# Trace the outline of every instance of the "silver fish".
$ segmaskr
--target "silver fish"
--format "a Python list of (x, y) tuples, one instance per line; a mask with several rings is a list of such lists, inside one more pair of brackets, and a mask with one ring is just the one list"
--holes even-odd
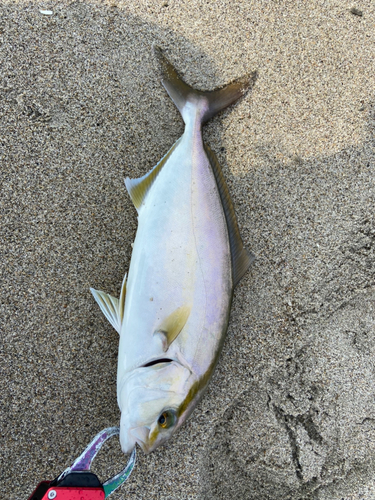
[(256, 74), (241, 78), (222, 88), (208, 92), (197, 91), (184, 82), (159, 48), (153, 47), (160, 68), (162, 84), (179, 110), (185, 123), (184, 133), (161, 160), (149, 173), (138, 179), (125, 179), (125, 185), (138, 212), (138, 227), (131, 259), (128, 279), (124, 278), (119, 299), (97, 290), (91, 290), (102, 311), (120, 335), (117, 381), (118, 404), (121, 411), (120, 438), (122, 450), (129, 454), (137, 442), (147, 454), (171, 437), (188, 417), (203, 395), (217, 363), (227, 329), (234, 288), (246, 271), (255, 257), (244, 248), (240, 235), (233, 206), (222, 172), (215, 154), (202, 140), (202, 124), (244, 95), (254, 83)]

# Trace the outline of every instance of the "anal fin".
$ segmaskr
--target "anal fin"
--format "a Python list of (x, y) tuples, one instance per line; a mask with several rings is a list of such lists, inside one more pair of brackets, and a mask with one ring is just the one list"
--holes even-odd
[(204, 147), (215, 177), (222, 203), (226, 219), (230, 244), (232, 262), (233, 278), (233, 283), (235, 287), (255, 259), (255, 255), (248, 251), (244, 246), (241, 238), (233, 205), (225, 179), (220, 165), (215, 154), (206, 143)]

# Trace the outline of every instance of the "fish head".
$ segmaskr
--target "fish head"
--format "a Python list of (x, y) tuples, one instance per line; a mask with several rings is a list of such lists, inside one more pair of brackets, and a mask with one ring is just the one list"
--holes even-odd
[(145, 453), (149, 453), (169, 439), (186, 418), (185, 413), (181, 415), (181, 408), (195, 380), (194, 376), (190, 370), (178, 362), (169, 360), (168, 362), (162, 362), (145, 367), (137, 368), (126, 377), (119, 392), (119, 405), (121, 410), (120, 437), (121, 446), (124, 453), (130, 453), (137, 443)]

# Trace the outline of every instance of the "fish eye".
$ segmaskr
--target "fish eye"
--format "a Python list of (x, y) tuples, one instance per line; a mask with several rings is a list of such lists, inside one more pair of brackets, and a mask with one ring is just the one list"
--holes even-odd
[(167, 429), (174, 425), (176, 418), (175, 413), (171, 410), (166, 410), (159, 416), (158, 423), (163, 429)]

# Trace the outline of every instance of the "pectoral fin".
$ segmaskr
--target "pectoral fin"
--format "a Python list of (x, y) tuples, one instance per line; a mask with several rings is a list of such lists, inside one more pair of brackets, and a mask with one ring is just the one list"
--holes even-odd
[(122, 285), (121, 289), (120, 298), (118, 299), (104, 292), (100, 291), (90, 288), (90, 290), (103, 313), (108, 320), (118, 333), (120, 334), (124, 313), (125, 302), (126, 288), (126, 279), (127, 275), (125, 274)]
[(182, 330), (186, 323), (190, 314), (191, 306), (182, 306), (177, 309), (170, 314), (167, 318), (163, 320), (159, 327), (155, 330), (154, 335), (157, 335), (161, 338), (164, 352), (166, 352), (171, 344), (177, 337)]

